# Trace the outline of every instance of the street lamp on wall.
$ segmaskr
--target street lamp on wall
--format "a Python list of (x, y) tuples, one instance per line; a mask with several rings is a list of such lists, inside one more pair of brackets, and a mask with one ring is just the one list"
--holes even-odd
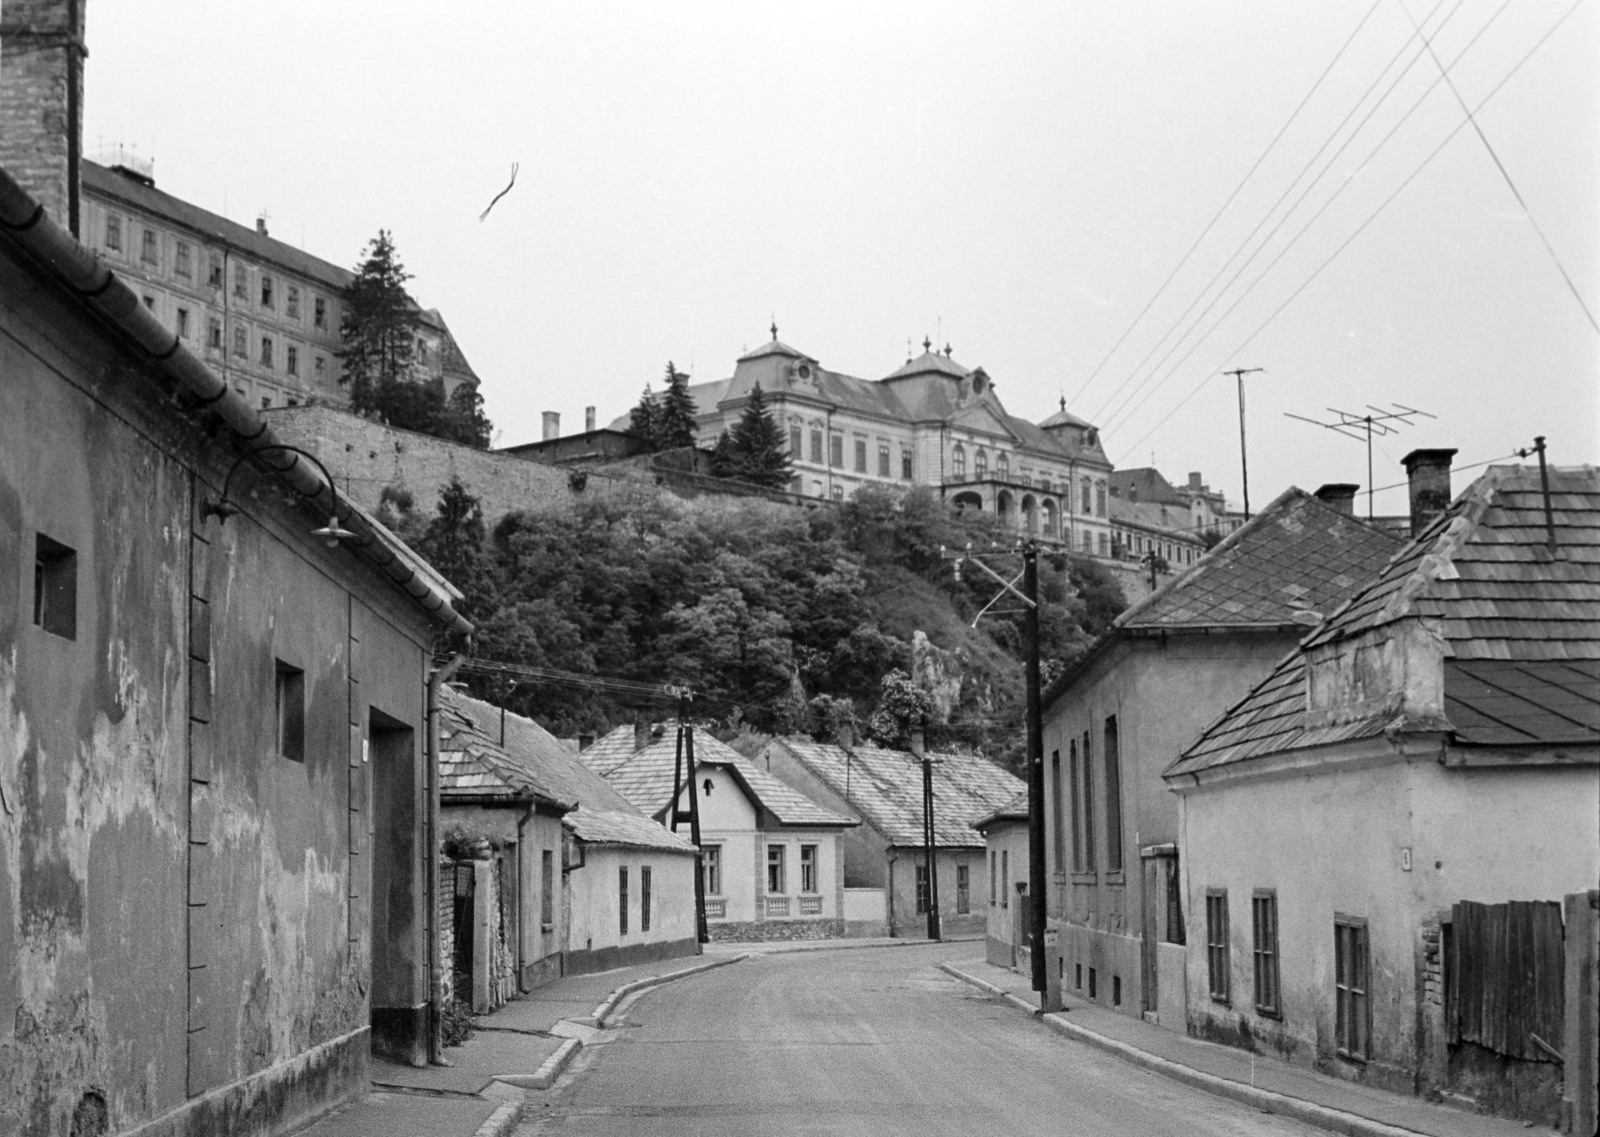
[(311, 462), (321, 474), (332, 500), (329, 519), (325, 526), (311, 531), (312, 535), (323, 539), (329, 548), (337, 547), (342, 539), (355, 538), (356, 534), (342, 527), (337, 516), (338, 496), (334, 481), (326, 468), (315, 455), (301, 448), (286, 444), (271, 444), (240, 456), (229, 469), (225, 477), (220, 497), (216, 501), (206, 500), (201, 507), (201, 519), (217, 516), (220, 524), (240, 511), (240, 506), (229, 499), (229, 489), (233, 475), (250, 456), (271, 451), (283, 451), (290, 452)]

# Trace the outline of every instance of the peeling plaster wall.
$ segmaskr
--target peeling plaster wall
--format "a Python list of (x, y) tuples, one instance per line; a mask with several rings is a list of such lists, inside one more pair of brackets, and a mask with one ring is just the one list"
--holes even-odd
[[(197, 497), (212, 497), (235, 451), (175, 410), (170, 395), (52, 292), (0, 255), (0, 1072), (0, 1134), (65, 1137), (86, 1094), (103, 1099), (110, 1133), (148, 1126), (147, 1133), (279, 1132), (364, 1091), (369, 990), (370, 774), (363, 733), (371, 705), (408, 728), (415, 741), (400, 757), (399, 785), (420, 803), (427, 622), (350, 553), (307, 542), (305, 519), (271, 487), (233, 489), (244, 510), (225, 524), (197, 519)], [(68, 639), (33, 623), (35, 541), (39, 533), (76, 551), (76, 633)], [(275, 659), (305, 670), (305, 761), (276, 753)], [(426, 999), (421, 875), (410, 872), (393, 921), (411, 942), (405, 995), (419, 1007)], [(395, 847), (420, 865), (420, 804)]]

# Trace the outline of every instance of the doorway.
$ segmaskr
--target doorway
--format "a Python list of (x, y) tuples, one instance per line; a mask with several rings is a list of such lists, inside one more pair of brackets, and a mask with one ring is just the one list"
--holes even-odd
[(417, 914), (421, 881), (417, 880), (419, 814), (414, 729), (374, 709), (368, 712), (368, 775), (371, 779), (371, 816), (365, 820), (371, 835), (370, 932), (371, 954), (370, 1002), (372, 1054), (409, 1065), (427, 1064), (427, 993), (416, 979), (419, 964), (425, 962)]

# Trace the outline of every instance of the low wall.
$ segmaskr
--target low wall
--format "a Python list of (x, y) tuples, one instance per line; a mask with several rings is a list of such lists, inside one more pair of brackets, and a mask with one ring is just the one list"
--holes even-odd
[(847, 888), (843, 889), (843, 901), (844, 935), (848, 937), (873, 938), (887, 936), (888, 930), (886, 892), (881, 888)]
[(762, 942), (818, 940), (844, 938), (846, 934), (846, 921), (836, 918), (813, 920), (721, 921), (709, 924), (710, 939), (715, 942)]
[(563, 975), (581, 975), (696, 955), (701, 951), (697, 940), (692, 938), (621, 945), (616, 945), (584, 950), (570, 950), (563, 954), (562, 971)]

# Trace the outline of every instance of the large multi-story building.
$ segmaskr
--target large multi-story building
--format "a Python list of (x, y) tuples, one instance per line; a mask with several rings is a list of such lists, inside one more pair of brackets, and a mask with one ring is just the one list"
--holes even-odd
[[(770, 413), (786, 435), (795, 473), (792, 491), (812, 497), (842, 501), (863, 486), (932, 486), (956, 505), (994, 514), (1018, 530), (1100, 556), (1110, 556), (1112, 531), (1108, 510), (1108, 488), (1112, 470), (1095, 427), (1062, 409), (1038, 424), (1008, 414), (983, 368), (966, 368), (925, 341), (924, 353), (880, 380), (868, 380), (822, 368), (816, 359), (779, 341), (774, 327), (772, 341), (738, 358), (732, 377), (688, 388), (696, 403), (698, 441), (707, 446), (738, 419), (759, 382)], [(611, 425), (625, 430), (626, 416)]]
[[(353, 273), (269, 236), (264, 217), (251, 229), (156, 189), (149, 164), (124, 156), (111, 167), (86, 160), (81, 163), (82, 241), (135, 287), (147, 307), (217, 371), (237, 393), (261, 407), (294, 405), (314, 399), (347, 406), (350, 393), (339, 363), (343, 295)], [(442, 379), (448, 396), (461, 384), (477, 385), (478, 380), (437, 310), (418, 310), (415, 363), (419, 380)]]

